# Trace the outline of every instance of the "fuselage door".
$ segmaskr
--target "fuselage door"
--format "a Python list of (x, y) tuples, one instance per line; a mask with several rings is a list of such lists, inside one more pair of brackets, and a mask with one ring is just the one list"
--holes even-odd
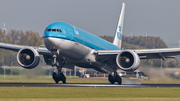
[(73, 30), (70, 28), (68, 29), (70, 34), (69, 33), (70, 37), (70, 40), (73, 40)]

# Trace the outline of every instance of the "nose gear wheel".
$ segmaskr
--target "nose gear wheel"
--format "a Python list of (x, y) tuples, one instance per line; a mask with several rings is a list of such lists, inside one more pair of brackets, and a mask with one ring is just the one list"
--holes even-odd
[(66, 83), (66, 78), (63, 73), (57, 73), (53, 72), (53, 78), (56, 83), (59, 83), (59, 81), (62, 81), (62, 83)]

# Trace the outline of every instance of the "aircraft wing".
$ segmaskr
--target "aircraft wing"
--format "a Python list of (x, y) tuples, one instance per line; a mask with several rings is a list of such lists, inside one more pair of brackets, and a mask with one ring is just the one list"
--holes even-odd
[(134, 50), (134, 52), (138, 54), (141, 60), (142, 59), (147, 59), (162, 58), (164, 61), (165, 59), (166, 58), (173, 58), (173, 56), (180, 55), (180, 48), (166, 48), (164, 49), (150, 49), (138, 50)]
[[(0, 48), (9, 50), (18, 52), (19, 50), (23, 48), (31, 47), (33, 46), (30, 46), (18, 45), (5, 43), (0, 43)], [(42, 55), (45, 54), (49, 55), (50, 53), (50, 52), (47, 48), (39, 47), (32, 47), (38, 51), (38, 53)]]
[[(149, 59), (162, 58), (164, 60), (166, 58), (175, 58), (172, 56), (180, 55), (180, 48), (165, 48), (163, 49), (149, 49), (135, 50), (131, 50), (136, 53), (137, 53), (137, 54), (140, 58), (141, 59)], [(103, 59), (105, 60), (109, 59), (116, 58), (116, 56), (121, 52), (125, 50), (98, 50), (96, 51), (95, 52), (95, 53), (98, 59), (103, 61)]]

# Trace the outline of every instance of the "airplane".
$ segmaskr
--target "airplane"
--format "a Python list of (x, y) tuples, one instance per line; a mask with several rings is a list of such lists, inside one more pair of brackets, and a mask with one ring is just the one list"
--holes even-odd
[(104, 73), (108, 73), (108, 81), (113, 85), (116, 81), (118, 84), (122, 84), (122, 78), (118, 75), (117, 70), (120, 69), (126, 71), (133, 71), (139, 68), (140, 63), (140, 59), (152, 59), (159, 58), (165, 60), (166, 58), (170, 58), (177, 55), (180, 55), (180, 48), (176, 48), (154, 49), (132, 50), (126, 49), (121, 49), (124, 18), (125, 10), (125, 3), (122, 3), (122, 7), (121, 12), (118, 23), (113, 43), (111, 43), (97, 36), (68, 23), (64, 22), (56, 22), (52, 23), (45, 28), (43, 36), (43, 39), (45, 47), (38, 47), (18, 45), (5, 43), (0, 43), (0, 48), (1, 48), (17, 52), (17, 60), (20, 66), (27, 69), (32, 69), (36, 67), (39, 63), (40, 59), (40, 55), (42, 55), (47, 65), (55, 66), (57, 69), (57, 73), (53, 71), (52, 78), (54, 79), (55, 83), (59, 83), (60, 80), (62, 83), (66, 83), (66, 78), (62, 72), (62, 68), (68, 68), (72, 69), (76, 66), (86, 68), (91, 68), (100, 72)]

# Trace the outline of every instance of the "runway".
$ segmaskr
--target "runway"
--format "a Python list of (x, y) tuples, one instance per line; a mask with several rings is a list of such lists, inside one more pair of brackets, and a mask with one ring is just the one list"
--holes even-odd
[(0, 83), (0, 87), (180, 87), (180, 84), (124, 84), (120, 85), (116, 84), (86, 84), (74, 83), (60, 84), (62, 83), (57, 84), (53, 83)]

